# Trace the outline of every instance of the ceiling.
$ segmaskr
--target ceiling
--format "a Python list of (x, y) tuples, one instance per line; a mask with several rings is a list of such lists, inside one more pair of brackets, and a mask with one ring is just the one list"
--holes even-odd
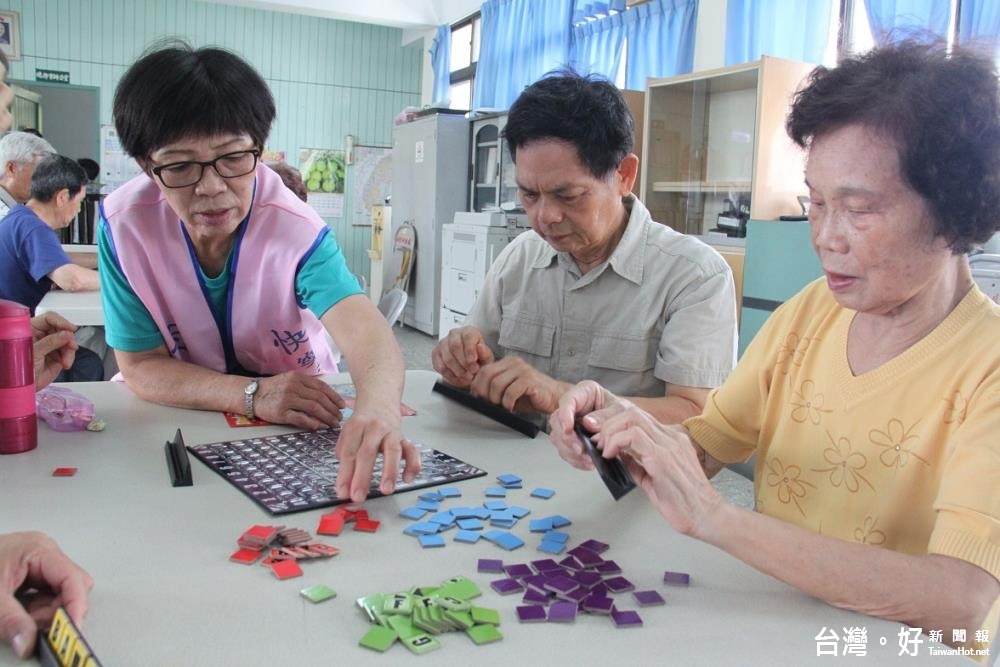
[(479, 10), (483, 0), (283, 0), (201, 0), (207, 2), (302, 14), (319, 17), (374, 24), (402, 29), (404, 33), (404, 43), (416, 38), (444, 23), (452, 23)]

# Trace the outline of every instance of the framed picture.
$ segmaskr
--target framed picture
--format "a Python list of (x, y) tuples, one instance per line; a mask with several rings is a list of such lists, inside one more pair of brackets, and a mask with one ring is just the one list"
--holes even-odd
[(18, 12), (6, 10), (0, 10), (0, 47), (6, 55), (9, 60), (21, 60), (20, 32), (19, 16)]

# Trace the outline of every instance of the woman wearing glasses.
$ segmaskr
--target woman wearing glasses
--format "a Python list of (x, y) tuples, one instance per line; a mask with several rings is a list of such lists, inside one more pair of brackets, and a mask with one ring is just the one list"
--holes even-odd
[[(403, 358), (386, 321), (359, 287), (327, 225), (285, 186), (278, 175), (258, 161), (276, 111), (268, 85), (250, 65), (227, 51), (171, 43), (148, 52), (125, 73), (116, 91), (113, 112), (122, 146), (145, 171), (105, 198), (99, 235), (100, 263), (107, 338), (128, 386), (145, 400), (180, 407), (231, 412), (310, 429), (339, 424), (344, 400), (316, 375), (335, 371), (339, 353), (326, 343), (325, 328), (348, 360), (357, 390), (357, 404), (352, 419), (345, 423), (337, 449), (341, 460), (337, 494), (360, 501), (366, 497), (376, 453), (384, 453), (386, 470), (395, 470), (401, 456), (405, 460), (407, 479), (419, 469), (419, 458), (400, 432), (399, 402), (403, 383)], [(382, 493), (394, 491), (394, 478), (381, 479)]]

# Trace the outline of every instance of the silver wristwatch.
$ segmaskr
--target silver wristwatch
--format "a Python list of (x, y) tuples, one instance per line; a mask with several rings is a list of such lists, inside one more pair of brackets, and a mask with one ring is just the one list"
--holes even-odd
[(254, 402), (254, 397), (259, 388), (259, 378), (255, 378), (245, 386), (244, 392), (246, 416), (250, 419), (255, 419)]

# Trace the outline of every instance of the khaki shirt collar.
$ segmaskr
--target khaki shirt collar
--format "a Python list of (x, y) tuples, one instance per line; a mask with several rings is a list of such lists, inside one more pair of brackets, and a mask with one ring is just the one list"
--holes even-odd
[[(589, 272), (595, 279), (609, 266), (618, 274), (636, 284), (642, 284), (644, 250), (648, 229), (646, 222), (649, 218), (648, 210), (632, 193), (622, 199), (629, 216), (625, 231), (609, 259), (605, 263)], [(560, 266), (575, 276), (581, 277), (575, 261), (568, 253), (555, 251), (547, 244), (532, 267), (542, 269), (552, 265), (553, 260), (558, 259)]]

